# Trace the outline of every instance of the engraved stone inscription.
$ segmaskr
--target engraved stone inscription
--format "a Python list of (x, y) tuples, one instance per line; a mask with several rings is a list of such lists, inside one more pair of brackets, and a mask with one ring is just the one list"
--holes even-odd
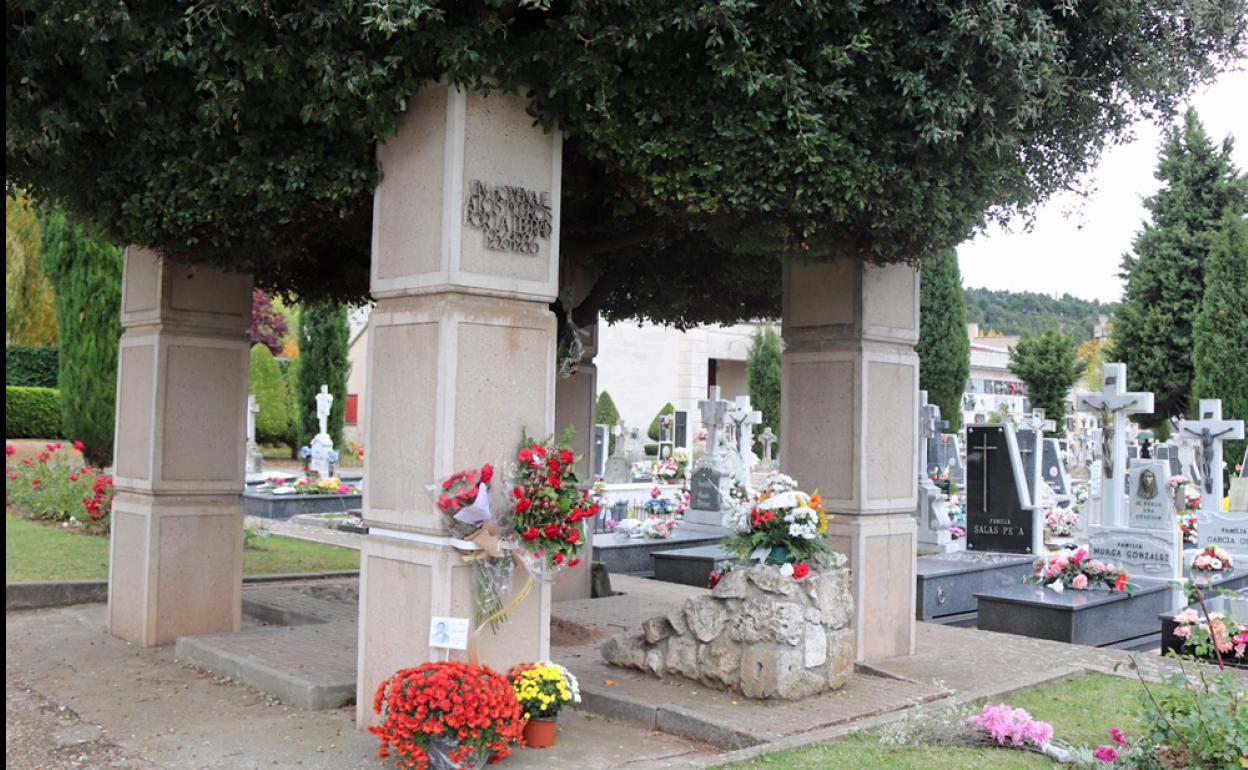
[(466, 225), (484, 231), (486, 249), (515, 252), (535, 256), (539, 251), (539, 239), (550, 239), (553, 221), (550, 194), (515, 186), (495, 185), (472, 179), (465, 207), (464, 221)]

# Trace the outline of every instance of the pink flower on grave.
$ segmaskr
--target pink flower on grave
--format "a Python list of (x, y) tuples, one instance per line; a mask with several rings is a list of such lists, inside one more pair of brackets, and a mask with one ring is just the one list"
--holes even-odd
[(1087, 588), (1088, 582), (1087, 576), (1083, 574), (1078, 574), (1072, 581), (1071, 586), (1078, 590), (1083, 590)]
[(1093, 756), (1100, 761), (1109, 763), (1117, 760), (1118, 756), (1118, 752), (1113, 747), (1106, 745), (1102, 745), (1093, 752)]
[(1118, 727), (1111, 727), (1109, 731), (1109, 737), (1120, 745), (1125, 745), (1127, 742), (1124, 734)]
[(662, 494), (659, 487), (655, 486), (652, 490), (650, 494), (651, 498), (655, 499), (659, 498)]

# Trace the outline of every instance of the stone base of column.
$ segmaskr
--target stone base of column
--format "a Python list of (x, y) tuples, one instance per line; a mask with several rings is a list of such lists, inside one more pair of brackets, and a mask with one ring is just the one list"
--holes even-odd
[[(379, 720), (372, 707), (377, 686), (395, 671), (448, 657), (448, 650), (429, 647), (431, 616), (468, 616), (472, 624), (471, 609), (474, 605), (474, 569), (451, 546), (375, 534), (375, 529), (365, 539), (361, 552), (360, 577), (360, 622), (356, 721), (361, 730)], [(479, 662), (503, 674), (514, 664), (548, 659), (551, 586), (534, 578), (527, 597), (512, 611), (497, 635), (487, 626), (481, 633), (477, 649)], [(516, 563), (508, 603), (523, 590), (529, 576), (524, 567)], [(465, 651), (449, 650), (449, 659), (466, 660)]]
[(237, 495), (183, 496), (118, 493), (113, 502), (111, 531), (108, 627), (112, 634), (145, 647), (172, 644), (179, 636), (235, 632), (240, 629), (243, 555), (244, 509)]
[[(855, 515), (846, 513), (833, 513), (827, 535), (833, 547), (847, 557), (851, 573), (855, 613), (854, 629), (857, 639), (857, 659), (866, 662), (914, 654), (914, 634), (916, 591), (915, 556), (917, 529), (913, 513)], [(869, 571), (869, 579), (864, 579), (859, 570)]]

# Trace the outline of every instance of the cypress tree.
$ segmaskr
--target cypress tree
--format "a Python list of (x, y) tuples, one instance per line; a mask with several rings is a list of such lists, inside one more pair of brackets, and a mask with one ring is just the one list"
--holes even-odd
[(1127, 363), (1131, 389), (1154, 392), (1155, 408), (1153, 414), (1135, 416), (1141, 424), (1153, 428), (1176, 416), (1193, 414), (1191, 400), (1194, 374), (1192, 353), (1196, 343), (1192, 327), (1206, 287), (1205, 265), (1227, 209), (1241, 216), (1248, 208), (1248, 178), (1239, 172), (1232, 161), (1232, 141), (1229, 137), (1216, 147), (1193, 110), (1188, 110), (1182, 124), (1167, 131), (1155, 175), (1163, 187), (1145, 202), (1152, 218), (1134, 239), (1132, 253), (1124, 256), (1120, 275), (1125, 279), (1124, 297), (1114, 314), (1111, 361)]
[(84, 442), (84, 456), (93, 464), (105, 466), (112, 460), (119, 339), (121, 334), (120, 307), (123, 252), (72, 221), (61, 210), (50, 207), (41, 213), (42, 260), (44, 268), (53, 285), (59, 347), (59, 383), (66, 436)]
[(1048, 435), (1056, 436), (1064, 432), (1061, 426), (1065, 412), (1066, 396), (1083, 371), (1083, 365), (1076, 355), (1076, 346), (1070, 337), (1055, 328), (1051, 328), (1042, 333), (1023, 335), (1017, 346), (1010, 349), (1010, 370), (1026, 383), (1032, 408), (1043, 408), (1048, 418), (1055, 420), (1059, 426), (1057, 431)]
[(608, 454), (613, 455), (616, 443), (616, 437), (611, 430), (619, 423), (620, 417), (617, 408), (608, 392), (604, 390), (599, 394), (596, 405), (596, 422), (608, 426), (609, 441)]
[(782, 352), (779, 337), (771, 327), (755, 330), (747, 357), (747, 374), (748, 388), (752, 406), (763, 414), (763, 426), (770, 426), (775, 435), (780, 436), (781, 378), (781, 362)]
[(915, 349), (920, 359), (920, 388), (928, 392), (929, 402), (940, 407), (942, 419), (949, 421), (948, 432), (955, 433), (961, 430), (962, 400), (970, 368), (970, 351), (966, 325), (966, 303), (956, 251), (951, 249), (921, 266), (920, 337)]
[[(1200, 398), (1221, 398), (1223, 418), (1248, 420), (1248, 369), (1245, 351), (1248, 351), (1248, 221), (1228, 211), (1224, 217), (1222, 230), (1217, 234), (1205, 266), (1205, 291), (1194, 324), (1193, 372), (1192, 404), (1198, 404)], [(1229, 470), (1244, 457), (1245, 440), (1224, 441), (1223, 456)]]
[(299, 359), (295, 374), (295, 410), (299, 424), (299, 445), (308, 445), (319, 430), (315, 406), (315, 397), (322, 385), (328, 385), (329, 392), (334, 396), (327, 427), (335, 448), (344, 447), (343, 429), (347, 391), (349, 328), (346, 307), (334, 302), (319, 302), (306, 305), (301, 313), (299, 327)]

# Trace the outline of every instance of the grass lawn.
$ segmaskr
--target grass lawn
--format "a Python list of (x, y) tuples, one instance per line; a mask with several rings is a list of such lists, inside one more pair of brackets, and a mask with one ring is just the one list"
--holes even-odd
[[(930, 745), (915, 747), (897, 747), (880, 745), (873, 731), (802, 748), (762, 756), (755, 760), (728, 766), (734, 768), (765, 768), (775, 770), (810, 770), (828, 768), (867, 768), (874, 770), (926, 770), (930, 768), (1012, 770), (1016, 768), (1052, 768), (1060, 765), (1041, 755), (1017, 749)], [(1065, 744), (1097, 746), (1109, 742), (1107, 731), (1110, 726), (1119, 727), (1129, 736), (1139, 735), (1143, 712), (1135, 697), (1141, 688), (1137, 680), (1097, 674), (1070, 676), (1048, 684), (1015, 693), (1003, 699), (1012, 706), (1024, 708), (1035, 718), (1052, 723), (1056, 739)]]
[[(6, 582), (45, 580), (98, 580), (107, 578), (109, 540), (104, 537), (83, 534), (24, 519), (12, 514), (6, 514)], [(244, 573), (249, 575), (359, 569), (359, 554), (356, 550), (273, 535), (255, 541), (257, 545), (244, 551)]]

